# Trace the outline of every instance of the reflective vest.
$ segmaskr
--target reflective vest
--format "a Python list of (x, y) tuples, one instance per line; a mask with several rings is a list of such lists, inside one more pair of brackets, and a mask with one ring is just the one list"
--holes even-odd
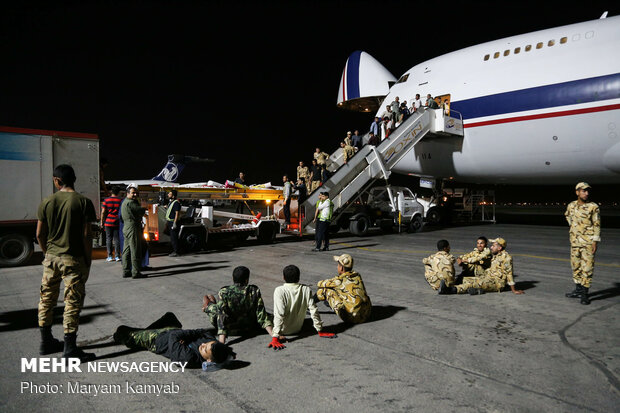
[(321, 221), (330, 221), (332, 217), (333, 209), (333, 202), (329, 199), (323, 201), (318, 200), (315, 207), (318, 211), (319, 205), (319, 204), (327, 202), (330, 205), (326, 208), (328, 212), (325, 212), (325, 209), (320, 210), (318, 214), (318, 219)]
[(171, 217), (172, 208), (174, 204), (178, 202), (179, 201), (175, 199), (168, 207), (166, 214), (166, 220), (170, 222), (174, 221), (174, 217)]

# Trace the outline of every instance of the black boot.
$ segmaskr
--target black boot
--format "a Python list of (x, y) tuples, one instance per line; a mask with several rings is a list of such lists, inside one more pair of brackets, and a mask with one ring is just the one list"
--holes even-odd
[(583, 288), (581, 284), (575, 284), (575, 289), (572, 291), (565, 294), (566, 297), (571, 298), (580, 298), (581, 296), (582, 288)]
[(46, 355), (63, 351), (64, 346), (63, 342), (54, 338), (51, 330), (51, 326), (40, 327), (41, 338), (40, 349), (40, 355)]
[(132, 332), (142, 330), (138, 328), (128, 327), (130, 326), (120, 325), (117, 329), (113, 335), (113, 338), (116, 343), (123, 344), (129, 347), (133, 347), (130, 345), (133, 343), (130, 335)]
[(589, 288), (588, 288), (581, 286), (582, 287), (581, 289), (580, 304), (584, 305), (588, 305), (590, 304), (590, 300), (588, 296)]
[(64, 347), (63, 358), (79, 358), (81, 362), (86, 362), (94, 360), (97, 356), (93, 353), (86, 353), (81, 349), (77, 347), (76, 342), (77, 337), (76, 333), (68, 333), (64, 335)]
[(456, 287), (452, 286), (453, 287), (447, 287), (445, 281), (441, 279), (440, 283), (440, 287), (438, 291), (439, 296), (440, 295), (455, 294), (457, 293), (457, 291)]

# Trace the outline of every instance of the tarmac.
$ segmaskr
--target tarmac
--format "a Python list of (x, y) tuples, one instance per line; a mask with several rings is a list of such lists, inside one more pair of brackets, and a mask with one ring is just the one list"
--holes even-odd
[[(620, 401), (620, 251), (620, 229), (603, 227), (595, 268), (589, 307), (563, 295), (573, 288), (569, 258), (568, 231), (566, 227), (488, 224), (425, 230), (415, 234), (374, 234), (360, 239), (343, 232), (333, 239), (330, 252), (311, 252), (313, 241), (279, 236), (275, 244), (259, 245), (254, 242), (174, 258), (154, 253), (147, 279), (122, 279), (120, 264), (94, 260), (87, 286), (87, 295), (77, 342), (104, 362), (166, 362), (165, 358), (146, 351), (134, 351), (113, 343), (111, 336), (118, 325), (145, 326), (169, 310), (175, 313), (186, 328), (211, 328), (201, 309), (203, 296), (231, 283), (232, 268), (244, 264), (251, 269), (250, 282), (260, 286), (267, 309), (273, 309), (273, 289), (282, 283), (282, 267), (293, 263), (301, 268), (301, 282), (316, 286), (317, 281), (337, 275), (333, 255), (351, 253), (373, 304), (371, 321), (358, 325), (346, 325), (322, 303), (319, 307), (325, 330), (337, 333), (337, 339), (318, 338), (308, 316), (304, 331), (286, 343), (286, 349), (277, 352), (267, 348), (268, 334), (229, 338), (238, 358), (227, 369), (211, 372), (190, 369), (182, 373), (134, 372), (21, 372), (22, 359), (38, 358), (37, 302), (41, 278), (40, 253), (31, 266), (1, 269), (0, 334), (1, 354), (0, 411), (120, 411), (331, 412), (617, 412)], [(421, 260), (435, 251), (437, 239), (449, 239), (454, 256), (471, 250), (478, 235), (505, 238), (514, 261), (515, 282), (526, 294), (517, 296), (508, 291), (477, 296), (461, 295), (440, 296), (427, 285)], [(57, 338), (62, 336), (62, 294), (52, 330)], [(168, 385), (169, 393), (135, 393), (137, 388), (153, 385)], [(104, 394), (104, 386), (119, 393)]]

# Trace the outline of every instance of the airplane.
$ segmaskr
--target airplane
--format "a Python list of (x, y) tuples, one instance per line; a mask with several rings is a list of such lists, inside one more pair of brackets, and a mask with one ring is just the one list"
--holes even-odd
[(159, 187), (172, 187), (183, 186), (177, 182), (181, 174), (187, 163), (211, 163), (215, 161), (207, 158), (201, 158), (193, 156), (188, 156), (176, 154), (172, 154), (168, 156), (167, 164), (162, 169), (159, 174), (149, 180), (135, 180), (129, 179), (110, 181), (106, 181), (106, 184), (111, 185), (147, 185)]
[(397, 173), (440, 180), (450, 180), (465, 183), (521, 184), (538, 185), (573, 184), (582, 180), (594, 184), (620, 184), (620, 38), (620, 16), (608, 17), (606, 11), (599, 19), (500, 39), (454, 51), (415, 65), (397, 80), (367, 52), (355, 51), (347, 60), (340, 84), (337, 102), (339, 107), (366, 112), (377, 110), (379, 118), (387, 106), (398, 96), (410, 106), (415, 95), (420, 94), (423, 104), (428, 94), (448, 101), (450, 116), (463, 118), (464, 137), (425, 137), (391, 170)]

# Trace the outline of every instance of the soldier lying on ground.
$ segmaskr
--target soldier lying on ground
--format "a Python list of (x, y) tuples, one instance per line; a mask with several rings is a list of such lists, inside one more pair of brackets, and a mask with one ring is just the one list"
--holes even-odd
[(465, 277), (460, 285), (450, 287), (446, 285), (444, 281), (441, 280), (439, 294), (461, 294), (467, 292), (472, 295), (481, 294), (485, 292), (499, 292), (505, 287), (505, 283), (509, 285), (513, 293), (518, 294), (523, 294), (524, 292), (515, 288), (515, 283), (513, 279), (513, 271), (512, 258), (505, 250), (507, 243), (502, 237), (492, 240), (491, 250), (493, 257), (490, 268), (485, 271), (483, 276), (477, 277)]
[(300, 271), (298, 267), (294, 265), (288, 265), (283, 270), (283, 276), (285, 283), (274, 290), (274, 322), (272, 342), (267, 346), (276, 350), (286, 348), (282, 343), (286, 341), (286, 335), (291, 335), (299, 333), (303, 325), (306, 313), (306, 310), (310, 312), (314, 327), (317, 331), (320, 337), (329, 338), (336, 338), (335, 334), (322, 331), (322, 321), (315, 303), (311, 289), (308, 285), (299, 284), (300, 275)]
[(217, 328), (218, 341), (225, 343), (228, 335), (240, 335), (251, 334), (262, 328), (266, 330), (271, 337), (272, 333), (272, 317), (266, 311), (260, 290), (256, 285), (248, 285), (250, 270), (244, 266), (238, 266), (233, 271), (233, 285), (222, 287), (218, 293), (218, 300), (212, 295), (204, 295), (203, 300), (203, 305), (202, 309), (208, 316), (212, 325)]
[(175, 362), (188, 362), (187, 367), (191, 368), (206, 367), (211, 363), (222, 363), (231, 358), (235, 358), (235, 354), (230, 347), (215, 340), (214, 336), (205, 329), (187, 330), (181, 330), (182, 325), (174, 314), (169, 312), (153, 323), (145, 329), (133, 328), (121, 324), (113, 335), (115, 342), (123, 344), (130, 348), (145, 349), (164, 356)]
[(353, 266), (353, 258), (348, 254), (341, 254), (343, 255), (333, 257), (338, 263), (337, 267), (338, 275), (330, 279), (319, 281), (317, 285), (319, 287), (316, 294), (317, 299), (321, 301), (326, 300), (329, 305), (343, 321), (350, 323), (362, 323), (369, 319), (371, 311), (371, 301), (367, 294), (360, 274), (352, 270)]
[(455, 284), (455, 271), (454, 266), (455, 258), (449, 254), (450, 250), (450, 246), (447, 240), (442, 239), (437, 242), (437, 246), (438, 252), (422, 260), (425, 267), (425, 278), (433, 290), (438, 290), (440, 287), (440, 283), (442, 279), (449, 288)]

